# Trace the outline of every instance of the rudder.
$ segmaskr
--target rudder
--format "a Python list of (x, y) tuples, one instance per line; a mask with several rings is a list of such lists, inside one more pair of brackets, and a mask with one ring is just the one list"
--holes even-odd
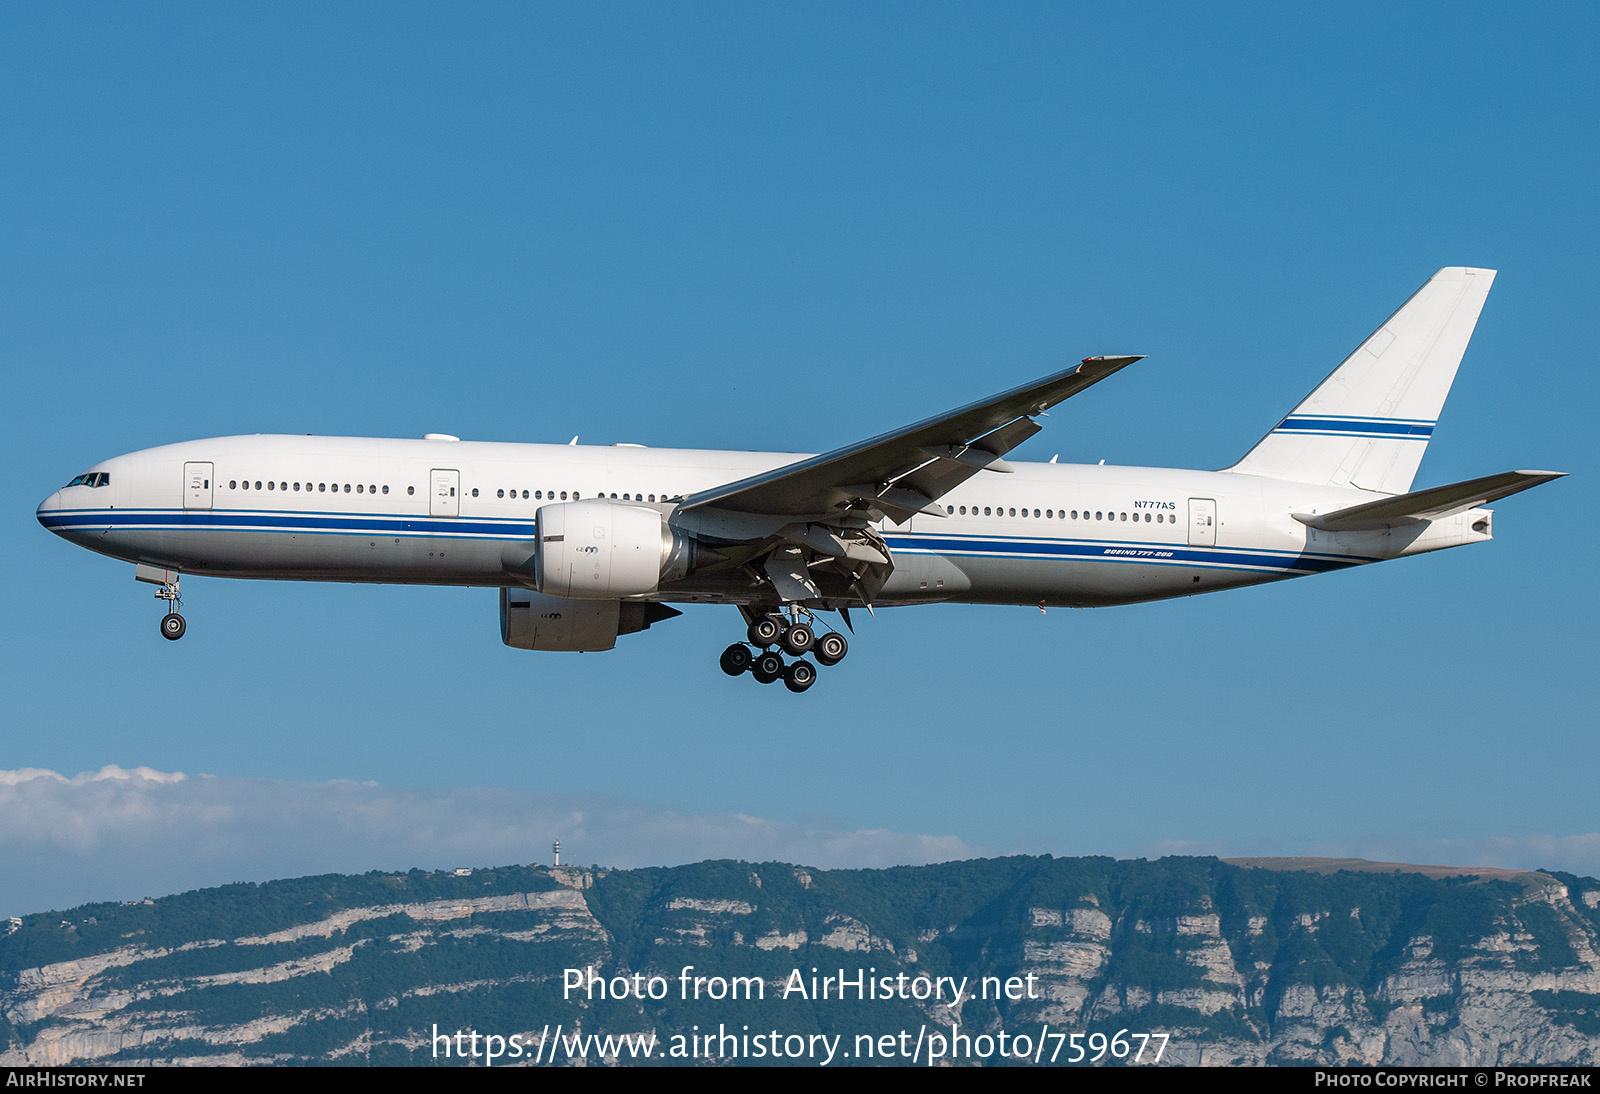
[(1402, 494), (1409, 490), (1497, 271), (1452, 266), (1438, 271), (1331, 373), (1322, 383), (1229, 471), (1286, 480), (1351, 487), (1389, 494)]

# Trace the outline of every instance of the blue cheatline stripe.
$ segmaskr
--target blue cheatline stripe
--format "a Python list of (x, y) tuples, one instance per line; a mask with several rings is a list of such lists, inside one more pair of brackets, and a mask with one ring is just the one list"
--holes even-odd
[[(1140, 540), (1094, 540), (949, 534), (896, 533), (884, 536), (892, 551), (908, 554), (931, 554), (959, 557), (1099, 562), (1198, 567), (1254, 572), (1303, 573), (1327, 572), (1378, 561), (1371, 557), (1240, 548), (1213, 548)], [(49, 529), (261, 531), (284, 534), (363, 535), (528, 540), (536, 538), (536, 524), (531, 521), (429, 517), (366, 516), (334, 513), (275, 513), (262, 511), (172, 510), (128, 510), (61, 511), (40, 515), (41, 522)]]
[(369, 517), (357, 514), (206, 510), (128, 510), (68, 511), (40, 514), (41, 523), (52, 530), (81, 529), (149, 530), (198, 529), (217, 531), (261, 531), (308, 534), (340, 534), (437, 537), (446, 536), (497, 539), (531, 540), (536, 537), (536, 522), (529, 520), (464, 519), (440, 517), (377, 515)]
[(1317, 573), (1343, 569), (1379, 560), (1367, 557), (1234, 548), (1209, 548), (1158, 542), (1002, 538), (973, 536), (899, 534), (884, 537), (892, 551), (908, 554), (928, 554), (962, 557), (1127, 563), (1211, 568), (1254, 572)]
[(1436, 422), (1428, 420), (1335, 416), (1291, 415), (1285, 419), (1272, 432), (1276, 434), (1337, 436), (1429, 440)]

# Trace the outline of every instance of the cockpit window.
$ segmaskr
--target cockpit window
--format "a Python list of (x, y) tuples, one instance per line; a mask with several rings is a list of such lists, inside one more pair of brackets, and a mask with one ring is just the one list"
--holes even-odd
[(104, 486), (109, 484), (109, 473), (87, 473), (77, 476), (68, 483), (67, 487), (82, 485), (92, 487)]

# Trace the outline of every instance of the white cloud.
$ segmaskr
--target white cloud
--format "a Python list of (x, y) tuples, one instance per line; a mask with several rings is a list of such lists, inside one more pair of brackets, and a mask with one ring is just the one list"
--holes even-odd
[(628, 799), (482, 788), (412, 789), (353, 782), (304, 783), (108, 768), (68, 778), (46, 769), (0, 772), (0, 888), (7, 905), (0, 914), (20, 914), (92, 901), (129, 899), (233, 882), (336, 872), (549, 861), (551, 840), (562, 840), (564, 861), (624, 867), (671, 864), (714, 858), (794, 861), (827, 868), (917, 864), (970, 857), (980, 852), (957, 838), (850, 828), (824, 820), (782, 822), (735, 814), (687, 814)]

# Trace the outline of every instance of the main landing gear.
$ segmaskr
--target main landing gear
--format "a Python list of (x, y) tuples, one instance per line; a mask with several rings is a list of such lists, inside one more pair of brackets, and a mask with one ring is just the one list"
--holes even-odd
[[(787, 620), (778, 615), (764, 615), (751, 619), (747, 631), (748, 644), (736, 642), (723, 651), (720, 660), (721, 669), (730, 676), (738, 676), (748, 671), (759, 683), (770, 684), (782, 679), (790, 692), (802, 693), (816, 682), (817, 669), (803, 657), (810, 652), (824, 667), (838, 664), (849, 650), (844, 635), (831, 631), (818, 637), (809, 623), (802, 621), (798, 614)], [(773, 650), (773, 646), (798, 659), (785, 665), (783, 655)]]

